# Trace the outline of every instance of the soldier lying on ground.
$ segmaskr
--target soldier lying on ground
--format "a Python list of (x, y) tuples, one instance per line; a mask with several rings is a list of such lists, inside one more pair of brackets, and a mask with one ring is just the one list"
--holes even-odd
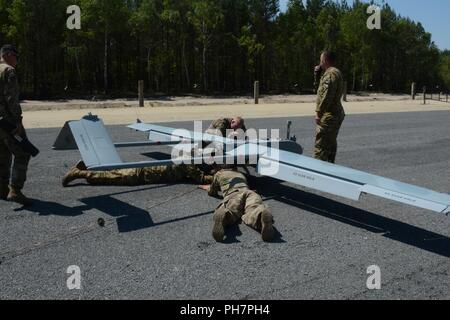
[[(216, 120), (212, 122), (210, 126), (205, 132), (207, 134), (225, 137), (232, 139), (246, 140), (245, 134), (247, 130), (245, 126), (245, 122), (243, 118), (238, 116), (233, 118), (221, 118)], [(223, 145), (219, 142), (212, 142), (204, 141), (200, 147), (204, 149), (207, 147), (217, 149), (217, 151), (223, 149)]]
[(198, 184), (206, 184), (212, 182), (214, 172), (210, 171), (210, 167), (206, 166), (199, 166), (182, 164), (178, 165), (149, 167), (147, 168), (127, 169), (104, 171), (88, 171), (84, 163), (80, 161), (76, 166), (70, 169), (68, 173), (64, 176), (62, 183), (64, 187), (68, 187), (71, 182), (80, 179), (85, 179), (91, 185), (104, 185), (127, 186), (132, 186), (167, 183), (178, 183), (187, 181), (191, 181)]
[(213, 121), (209, 128), (208, 128), (206, 132), (210, 134), (217, 134), (220, 132), (223, 137), (225, 137), (227, 133), (227, 130), (231, 130), (236, 131), (240, 129), (244, 132), (246, 131), (245, 122), (243, 118), (241, 117), (235, 117), (233, 118), (223, 118)]
[[(192, 181), (196, 183), (203, 184), (211, 183), (215, 172), (211, 171), (211, 167), (206, 165), (201, 166), (189, 165), (160, 166), (147, 168), (114, 170), (100, 172), (88, 171), (84, 163), (80, 162), (74, 167), (64, 176), (62, 184), (65, 188), (72, 182), (79, 179), (85, 179), (90, 185), (108, 185), (131, 186), (152, 184), (165, 183), (174, 183), (188, 181)], [(231, 119), (219, 119), (213, 122), (207, 132), (211, 134), (223, 133), (225, 136), (227, 130), (246, 130), (244, 120), (240, 117), (236, 117)], [(192, 150), (192, 156), (195, 156), (195, 150)]]
[(225, 233), (225, 229), (242, 220), (247, 225), (261, 232), (262, 238), (265, 242), (272, 241), (275, 234), (273, 217), (267, 206), (263, 202), (261, 196), (255, 192), (249, 189), (246, 177), (241, 173), (233, 169), (222, 169), (214, 175), (213, 184), (199, 186), (199, 188), (208, 191), (209, 196), (217, 196), (220, 190), (224, 199), (215, 211), (213, 218), (214, 222), (213, 231), (213, 238), (220, 243), (224, 240)]

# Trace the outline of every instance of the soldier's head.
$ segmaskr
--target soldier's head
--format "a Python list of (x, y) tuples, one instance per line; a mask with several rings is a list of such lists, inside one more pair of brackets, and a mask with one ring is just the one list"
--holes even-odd
[(5, 62), (9, 65), (13, 67), (16, 67), (18, 63), (19, 57), (19, 53), (15, 46), (11, 45), (4, 45), (0, 50), (0, 54), (1, 60)]
[(321, 55), (320, 60), (320, 64), (323, 69), (326, 70), (329, 68), (334, 66), (336, 62), (337, 58), (337, 56), (335, 52), (331, 51), (324, 51)]
[(231, 119), (231, 129), (233, 130), (237, 130), (241, 129), (245, 131), (245, 122), (243, 118), (238, 116)]

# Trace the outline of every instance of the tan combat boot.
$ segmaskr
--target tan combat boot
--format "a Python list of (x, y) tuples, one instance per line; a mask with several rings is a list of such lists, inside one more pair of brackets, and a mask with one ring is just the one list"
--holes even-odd
[(224, 241), (225, 231), (225, 222), (226, 214), (225, 210), (221, 210), (219, 209), (214, 213), (213, 220), (213, 230), (212, 234), (214, 239), (218, 242), (222, 242)]
[(261, 224), (262, 226), (261, 233), (263, 241), (268, 242), (272, 241), (274, 239), (275, 235), (275, 230), (273, 226), (274, 222), (272, 214), (267, 210), (264, 210), (261, 216)]
[(33, 201), (25, 196), (21, 191), (20, 189), (10, 186), (9, 189), (9, 193), (7, 197), (7, 201), (14, 202), (22, 205), (26, 207), (28, 206), (32, 206), (33, 205)]
[(81, 170), (76, 167), (73, 167), (68, 171), (64, 177), (63, 176), (62, 183), (63, 187), (68, 187), (71, 182), (75, 180), (85, 178), (85, 176), (84, 171)]

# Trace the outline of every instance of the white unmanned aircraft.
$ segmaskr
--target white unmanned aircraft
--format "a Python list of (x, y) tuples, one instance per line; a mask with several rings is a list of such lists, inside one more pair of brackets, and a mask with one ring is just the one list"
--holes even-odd
[[(324, 162), (302, 155), (304, 149), (288, 134), (288, 140), (240, 140), (225, 138), (219, 136), (138, 122), (129, 126), (130, 129), (149, 133), (149, 141), (138, 142), (113, 143), (101, 119), (90, 114), (77, 121), (68, 121), (61, 131), (53, 147), (56, 150), (79, 150), (82, 158), (89, 170), (97, 171), (130, 168), (137, 168), (177, 164), (188, 161), (195, 164), (208, 163), (214, 162), (219, 163), (255, 164), (259, 174), (331, 194), (358, 201), (363, 194), (369, 194), (444, 214), (450, 214), (450, 195), (438, 192), (348, 168)], [(191, 157), (182, 157), (177, 159), (133, 162), (123, 162), (117, 152), (116, 148), (166, 145), (174, 147), (188, 146), (187, 150), (191, 150), (193, 145), (206, 142), (224, 144), (222, 155)]]

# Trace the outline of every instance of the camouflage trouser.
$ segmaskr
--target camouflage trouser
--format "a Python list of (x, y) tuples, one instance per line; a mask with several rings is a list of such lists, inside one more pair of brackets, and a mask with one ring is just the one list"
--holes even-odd
[(321, 125), (318, 125), (316, 129), (316, 137), (314, 157), (319, 160), (326, 161), (326, 162), (335, 163), (336, 156), (337, 152), (337, 138), (341, 127), (344, 120), (345, 116), (344, 114), (337, 116), (333, 116), (329, 115), (323, 117), (321, 121)]
[(208, 184), (212, 183), (213, 177), (206, 174), (194, 165), (183, 165), (165, 166), (161, 166), (136, 169), (126, 169), (98, 172), (90, 171), (86, 172), (86, 179), (89, 184), (95, 185), (135, 186), (142, 185), (166, 183), (176, 183), (188, 181), (192, 181), (199, 184)]
[(227, 195), (215, 211), (217, 215), (225, 213), (224, 227), (228, 227), (239, 222), (241, 220), (247, 225), (257, 230), (261, 230), (261, 216), (263, 212), (269, 210), (263, 201), (260, 195), (255, 192), (248, 189), (239, 189)]
[(0, 130), (0, 183), (4, 185), (8, 184), (10, 182), (11, 186), (19, 190), (23, 188), (26, 180), (28, 166), (31, 156), (25, 152), (15, 144), (10, 136)]

